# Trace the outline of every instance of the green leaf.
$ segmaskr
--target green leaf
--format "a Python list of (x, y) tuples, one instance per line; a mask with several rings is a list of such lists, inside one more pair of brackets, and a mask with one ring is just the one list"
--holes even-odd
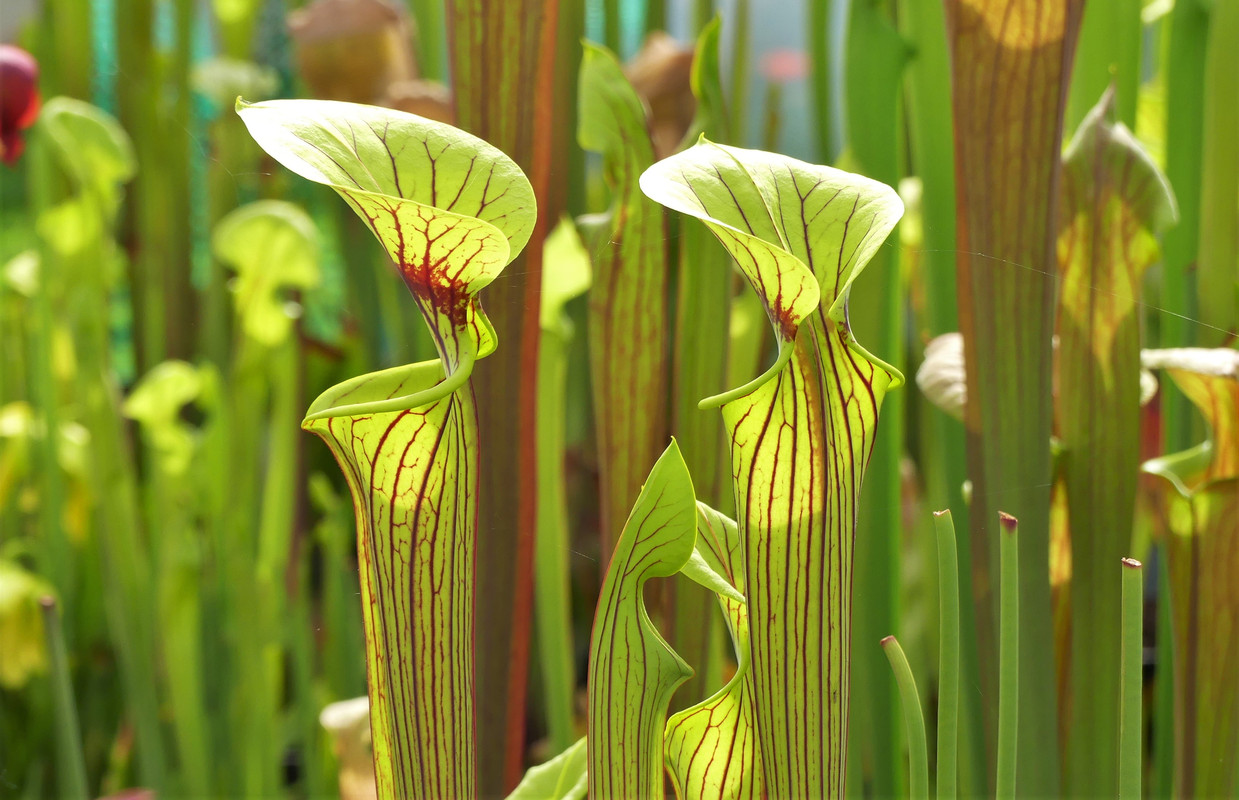
[(213, 248), (217, 257), (233, 266), (237, 272), (236, 300), (245, 333), (268, 348), (284, 341), (291, 329), (292, 320), (280, 291), (285, 288), (306, 289), (316, 286), (319, 280), (317, 231), (312, 219), (298, 207), (282, 201), (262, 200), (236, 209), (220, 220), (213, 234)]
[(1110, 689), (1121, 666), (1121, 629), (1113, 622), (1121, 616), (1121, 571), (1114, 565), (1131, 552), (1139, 462), (1140, 430), (1140, 298), (1144, 271), (1160, 257), (1156, 237), (1175, 220), (1175, 203), (1166, 180), (1126, 126), (1116, 120), (1115, 92), (1110, 88), (1085, 118), (1064, 155), (1058, 243), (1059, 274), (1057, 431), (1065, 451), (1063, 465), (1071, 542), (1071, 709), (1070, 742), (1064, 751), (1069, 792), (1085, 796), (1114, 796), (1118, 790), (1118, 695)]
[(569, 748), (547, 762), (529, 769), (520, 783), (506, 800), (583, 800), (586, 795), (588, 781), (586, 772), (588, 751), (586, 738), (581, 738)]
[(848, 287), (901, 215), (903, 206), (892, 188), (856, 175), (767, 153), (703, 142), (652, 167), (642, 177), (642, 189), (658, 202), (701, 219), (728, 248), (762, 301), (781, 348), (777, 363), (755, 382), (720, 396), (732, 456), (744, 579), (734, 583), (748, 601), (753, 663), (754, 721), (769, 796), (833, 796), (842, 793), (846, 747), (852, 546), (861, 479), (873, 443), (879, 408), (886, 391), (903, 380), (898, 373), (869, 356), (856, 342), (846, 322)]
[(718, 692), (699, 703), (674, 715), (667, 721), (664, 746), (665, 761), (678, 797), (699, 800), (754, 800), (763, 796), (763, 776), (755, 733), (748, 611), (739, 594), (743, 581), (743, 549), (736, 523), (712, 508), (698, 502), (696, 557), (729, 580), (723, 581), (732, 591), (719, 591), (719, 602), (727, 622), (737, 661), (736, 673)]
[(162, 468), (170, 475), (185, 475), (195, 452), (197, 436), (195, 429), (181, 419), (181, 411), (185, 406), (195, 402), (201, 403), (204, 396), (209, 401), (213, 388), (213, 377), (208, 372), (186, 362), (174, 360), (160, 363), (144, 376), (136, 385), (121, 407), (123, 415), (139, 422)]
[(0, 560), (0, 646), (6, 655), (0, 662), (0, 686), (12, 690), (19, 690), (27, 684), (32, 677), (46, 672), (48, 668), (47, 642), (39, 602), (42, 597), (54, 595), (54, 589), (42, 579), (9, 560)]
[(593, 252), (595, 278), (589, 301), (589, 344), (601, 486), (600, 496), (603, 562), (610, 558), (627, 512), (638, 495), (647, 467), (656, 459), (667, 434), (667, 289), (666, 230), (663, 210), (642, 196), (638, 186), (639, 173), (654, 161), (654, 152), (647, 130), (644, 106), (612, 53), (586, 41), (580, 74), (578, 141), (583, 149), (602, 154), (604, 174), (613, 196)]
[(1239, 631), (1234, 622), (1239, 616), (1239, 526), (1235, 525), (1239, 515), (1239, 351), (1225, 348), (1207, 349), (1185, 348), (1145, 352), (1145, 366), (1166, 369), (1174, 382), (1204, 416), (1210, 430), (1210, 439), (1194, 449), (1144, 463), (1143, 470), (1165, 477), (1174, 491), (1167, 493), (1169, 532), (1166, 543), (1174, 637), (1175, 797), (1230, 797), (1239, 787), (1236, 754), (1239, 750)]
[(329, 101), (277, 100), (248, 105), (238, 99), (238, 111), (257, 143), (285, 166), (303, 177), (333, 187), (367, 224), (387, 250), (433, 332), (449, 380), (417, 396), (377, 400), (365, 408), (331, 407), (332, 415), (417, 407), (434, 401), (465, 384), (475, 359), (489, 354), (496, 346), (492, 328), (475, 295), (495, 278), (528, 242), (537, 212), (531, 185), (517, 166), (494, 147), (451, 126), (408, 114), (375, 107)]
[(547, 238), (544, 247), (544, 264), (542, 284), (540, 323), (544, 331), (563, 332), (565, 325), (569, 325), (568, 332), (570, 336), (570, 324), (565, 315), (565, 307), (568, 302), (588, 290), (592, 281), (590, 257), (575, 226), (569, 218), (563, 217)]
[(651, 622), (642, 596), (647, 580), (674, 576), (690, 560), (695, 544), (696, 507), (691, 477), (674, 440), (653, 467), (619, 539), (600, 593), (590, 647), (589, 670), (589, 796), (601, 800), (620, 797), (629, 800), (662, 800), (663, 729), (670, 700), (677, 687), (693, 674), (689, 666), (668, 646)]
[(135, 177), (137, 165), (131, 141), (115, 118), (98, 108), (82, 101), (64, 97), (57, 97), (47, 102), (40, 114), (39, 125), (45, 131), (62, 168), (78, 186), (79, 190), (100, 202), (105, 213), (114, 213), (121, 199), (120, 187)]
[[(957, 299), (968, 369), (966, 415), (968, 475), (972, 485), (969, 547), (963, 548), (972, 565), (981, 694), (997, 697), (999, 551), (995, 523), (1000, 509), (1020, 519), (1020, 642), (1019, 791), (1032, 796), (1060, 796), (1058, 706), (1045, 700), (1054, 696), (1054, 654), (1049, 569), (1052, 406), (1052, 342), (1055, 313), (1055, 250), (1063, 110), (1076, 38), (1085, 4), (1082, 0), (944, 0), (952, 91), (951, 96), (955, 156)], [(997, 729), (995, 703), (982, 704), (986, 725), (981, 738), (993, 738)]]
[(357, 512), (359, 558), (376, 778), (380, 797), (472, 797), (474, 776), (473, 669), (468, 655), (473, 647), (473, 564), (477, 432), (471, 391), (456, 391), (420, 408), (349, 416), (318, 416), (320, 410), (366, 404), (385, 397), (418, 395), (441, 379), (441, 367), (437, 360), (361, 376), (331, 388), (311, 404), (305, 427), (327, 441), (348, 482)]
[(356, 512), (376, 780), (380, 798), (474, 797), (477, 765), (474, 648), (475, 553), (478, 479), (478, 413), (468, 380), (474, 360), (495, 350), (495, 336), (475, 297), (527, 243), (537, 213), (532, 189), (520, 169), (497, 149), (450, 126), (407, 114), (368, 106), (322, 101), (274, 101), (250, 105), (238, 102), (238, 112), (259, 144), (293, 172), (336, 189), (385, 246), (432, 332), (441, 359), (360, 376), (327, 390), (311, 405), (303, 427), (320, 435), (332, 450), (350, 486)]

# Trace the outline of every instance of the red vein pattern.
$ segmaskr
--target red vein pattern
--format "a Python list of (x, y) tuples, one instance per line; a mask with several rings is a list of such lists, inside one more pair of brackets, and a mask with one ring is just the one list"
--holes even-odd
[[(698, 800), (758, 800), (764, 796), (764, 779), (757, 746), (751, 671), (751, 653), (747, 605), (731, 598), (717, 595), (736, 651), (737, 669), (731, 680), (713, 696), (672, 716), (667, 722), (664, 744), (664, 757), (677, 797)], [(710, 567), (743, 594), (744, 589), (743, 548), (737, 524), (717, 511), (698, 502), (696, 549)]]
[(1131, 550), (1138, 476), (1140, 433), (1140, 338), (1138, 304), (1144, 272), (1158, 257), (1157, 234), (1174, 220), (1174, 203), (1167, 184), (1129, 130), (1115, 120), (1115, 96), (1112, 88), (1084, 119), (1064, 158), (1058, 260), (1062, 280), (1058, 322), (1058, 432), (1066, 453), (1062, 466), (1071, 535), (1070, 642), (1069, 740), (1064, 750), (1068, 794), (1104, 798), (1118, 794), (1118, 737), (1119, 695), (1112, 688), (1121, 668), (1121, 629), (1113, 622), (1121, 617), (1121, 569), (1116, 566)]
[(643, 589), (649, 578), (674, 576), (689, 560), (695, 543), (696, 509), (691, 479), (677, 445), (673, 441), (653, 467), (620, 537), (600, 594), (591, 639), (588, 680), (589, 709), (588, 766), (589, 797), (599, 800), (661, 800), (663, 796), (663, 734), (668, 706), (674, 690), (694, 673), (665, 642), (650, 622), (643, 600)]
[(493, 311), (497, 334), (506, 349), (505, 357), (480, 364), (475, 375), (482, 451), (479, 520), (480, 551), (477, 564), (479, 629), (488, 633), (476, 643), (479, 711), (490, 723), (479, 733), (479, 793), (484, 796), (500, 795), (516, 785), (523, 769), (527, 672), (532, 620), (533, 550), (537, 519), (536, 421), (542, 245), (560, 213), (557, 183), (550, 175), (561, 154), (553, 151), (562, 134), (564, 72), (572, 69), (556, 45), (561, 25), (568, 25), (573, 13), (566, 3), (561, 16), (560, 0), (451, 0), (445, 3), (453, 91), (459, 125), (501, 148), (529, 175), (539, 206), (536, 235), (505, 276), (488, 289), (486, 302)]
[(272, 101), (238, 108), (252, 135), (273, 157), (298, 174), (336, 189), (382, 242), (431, 330), (441, 360), (366, 375), (331, 388), (314, 402), (304, 426), (327, 441), (350, 485), (356, 511), (376, 779), (379, 798), (471, 798), (477, 795), (474, 636), (478, 474), (478, 411), (467, 380), (475, 360), (495, 350), (496, 334), (476, 300), (477, 292), (492, 281), (528, 241), (537, 214), (532, 188), (518, 167), (494, 147), (451, 126), (380, 108), (322, 101)]
[[(473, 617), (473, 562), (476, 488), (476, 415), (471, 390), (465, 388), (421, 409), (319, 420), (306, 425), (328, 443), (348, 481), (355, 503), (371, 704), (371, 724), (376, 763), (390, 765), (376, 770), (379, 798), (474, 798)], [(349, 402), (350, 391), (336, 395), (336, 402)], [(411, 375), (401, 391), (419, 382)]]
[(879, 408), (886, 390), (900, 380), (895, 372), (867, 355), (852, 339), (846, 320), (846, 296), (851, 283), (901, 215), (903, 207), (891, 188), (861, 177), (775, 155), (704, 143), (656, 165), (642, 177), (642, 189), (663, 204), (702, 219), (723, 242), (762, 299), (783, 348), (791, 348), (790, 360), (773, 379), (722, 406), (729, 439), (751, 638), (753, 711), (766, 794), (774, 798), (841, 797), (845, 781), (853, 537), (862, 476), (873, 444)]
[(640, 194), (637, 177), (655, 158), (647, 132), (643, 106), (612, 53), (587, 42), (581, 67), (579, 139), (585, 149), (601, 153), (614, 199), (598, 241), (592, 243), (595, 279), (589, 297), (589, 341), (600, 475), (601, 561), (606, 567), (628, 511), (638, 494), (648, 465), (654, 461), (668, 432), (667, 406), (668, 364), (666, 231), (663, 210)]

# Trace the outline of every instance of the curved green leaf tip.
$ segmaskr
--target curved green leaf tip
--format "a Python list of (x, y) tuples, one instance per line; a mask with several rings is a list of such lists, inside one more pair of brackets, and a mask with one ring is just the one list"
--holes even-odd
[[(898, 193), (885, 184), (829, 167), (814, 165), (776, 154), (715, 144), (702, 135), (695, 146), (650, 166), (639, 179), (644, 194), (667, 207), (702, 220), (723, 243), (763, 303), (779, 344), (779, 355), (774, 365), (749, 384), (702, 401), (701, 408), (720, 406), (754, 392), (781, 372), (791, 357), (799, 326), (825, 301), (828, 305), (824, 317), (850, 337), (846, 316), (846, 301), (850, 286), (904, 212)], [(903, 381), (898, 371), (876, 360), (852, 340), (849, 347), (890, 374), (892, 389)]]
[(663, 731), (671, 695), (694, 673), (654, 628), (643, 601), (643, 590), (648, 579), (670, 577), (682, 569), (692, 556), (696, 539), (696, 504), (691, 476), (674, 439), (653, 467), (619, 539), (600, 593), (591, 640), (589, 667), (589, 796), (596, 799), (653, 800), (663, 798)]
[(313, 100), (276, 100), (250, 104), (238, 98), (237, 112), (260, 147), (295, 174), (335, 189), (381, 241), (430, 327), (443, 365), (443, 382), (403, 397), (364, 397), (345, 407), (321, 407), (315, 418), (411, 409), (429, 404), (465, 385), (475, 360), (495, 350), (494, 330), (476, 297), (526, 245), (536, 220), (536, 201), (530, 183), (515, 163), (493, 146), (450, 125), (398, 111), (359, 104)]

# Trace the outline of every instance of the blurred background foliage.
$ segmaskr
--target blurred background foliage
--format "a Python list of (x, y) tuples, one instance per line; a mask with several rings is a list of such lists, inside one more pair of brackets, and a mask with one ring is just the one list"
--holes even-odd
[[(328, 189), (293, 179), (262, 154), (233, 112), (234, 98), (309, 97), (376, 103), (459, 124), (498, 144), (530, 173), (540, 197), (540, 238), (564, 215), (578, 217), (583, 245), (568, 228), (525, 255), (482, 297), (501, 334), (494, 376), (481, 376), (483, 431), (507, 428), (490, 479), (512, 495), (483, 508), (481, 581), (478, 645), (483, 794), (509, 789), (523, 768), (565, 748), (580, 733), (584, 651), (606, 552), (607, 508), (622, 521), (633, 498), (610, 488), (598, 442), (611, 402), (591, 376), (611, 223), (596, 216), (626, 191), (604, 157), (575, 144), (581, 37), (611, 49), (643, 103), (653, 159), (672, 153), (694, 134), (858, 171), (898, 187), (909, 212), (855, 288), (850, 317), (860, 342), (912, 377), (934, 337), (957, 330), (955, 153), (947, 21), (938, 0), (528, 0), (512, 4), (471, 0), (12, 0), (0, 15), (0, 38), (37, 59), (38, 123), (20, 87), (31, 66), (7, 49), (2, 84), (4, 167), (0, 169), (0, 796), (32, 798), (72, 793), (56, 747), (63, 730), (39, 597), (57, 598), (90, 796), (147, 786), (163, 796), (320, 797), (338, 792), (339, 756), (357, 752), (319, 724), (324, 706), (366, 693), (352, 507), (329, 454), (298, 429), (304, 410), (319, 391), (351, 375), (434, 357), (427, 335), (379, 247)], [(1237, 3), (1227, 0), (1090, 0), (1084, 12), (1063, 122), (1064, 143), (1113, 81), (1118, 115), (1168, 177), (1179, 207), (1135, 310), (1145, 347), (1235, 344)], [(937, 659), (936, 564), (929, 509), (949, 508), (966, 520), (964, 426), (910, 384), (884, 407), (857, 537), (849, 794), (884, 797), (907, 791), (901, 716), (877, 639), (897, 631), (931, 710)], [(726, 272), (726, 260), (701, 231), (661, 215), (652, 268), (664, 281), (651, 360), (663, 380), (646, 418), (657, 441), (679, 435), (702, 497), (724, 509), (721, 432), (692, 418), (696, 400), (747, 380), (771, 359), (757, 309), (732, 276), (710, 283), (704, 263)], [(656, 601), (667, 635), (700, 669), (675, 706), (705, 695), (730, 670), (715, 609), (671, 586)], [(1168, 603), (1156, 603), (1147, 633), (1152, 794), (1170, 796), (1173, 724)], [(986, 724), (971, 603), (966, 603), (960, 788), (968, 794), (987, 790)], [(1165, 386), (1142, 416), (1144, 459), (1199, 443), (1207, 430), (1181, 394)], [(1152, 549), (1165, 526), (1143, 493), (1128, 552), (1152, 561), (1149, 603), (1166, 598), (1168, 579)], [(539, 322), (538, 289), (558, 263), (575, 286), (550, 289)], [(492, 73), (522, 75), (521, 58), (537, 60), (533, 81), (505, 88)], [(1071, 573), (1048, 556), (1056, 599)], [(1054, 278), (1054, 263), (1014, 265)], [(534, 554), (534, 532), (559, 536)], [(540, 353), (544, 374), (527, 368)]]

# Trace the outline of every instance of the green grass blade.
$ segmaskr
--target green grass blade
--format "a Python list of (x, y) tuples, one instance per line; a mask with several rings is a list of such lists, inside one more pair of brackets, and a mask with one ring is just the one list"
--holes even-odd
[(56, 719), (56, 734), (58, 750), (58, 772), (57, 787), (64, 797), (86, 800), (90, 797), (82, 751), (82, 741), (63, 630), (55, 599), (49, 595), (40, 600), (44, 628), (47, 640)]
[(909, 798), (929, 798), (929, 787), (928, 750), (924, 719), (914, 677), (903, 650), (894, 636), (886, 636), (881, 643), (898, 683), (909, 745)]
[(949, 800), (957, 795), (959, 701), (960, 695), (960, 602), (956, 538), (951, 512), (947, 510), (933, 513), (938, 555), (940, 638), (940, 665), (939, 669), (936, 780), (937, 797), (941, 800)]
[(996, 798), (1015, 798), (1017, 782), (1017, 756), (1020, 668), (1020, 612), (1018, 526), (1014, 517), (1002, 513), (1000, 517), (1001, 530), (1000, 534), (1001, 584), (999, 710), (997, 753)]
[(1122, 800), (1140, 800), (1143, 774), (1142, 758), (1143, 750), (1143, 728), (1142, 701), (1143, 677), (1143, 574), (1141, 562), (1125, 557), (1122, 563), (1122, 667), (1121, 672), (1118, 779), (1118, 797)]
[[(1168, 44), (1164, 67), (1166, 86), (1166, 175), (1179, 200), (1180, 222), (1165, 235), (1162, 285), (1159, 347), (1186, 347), (1199, 342), (1200, 332), (1193, 323), (1198, 315), (1193, 271), (1197, 262), (1201, 224), (1201, 196), (1203, 173), (1203, 120), (1205, 100), (1205, 65), (1210, 26), (1210, 4), (1197, 0), (1184, 0), (1175, 3), (1169, 19)], [(1168, 386), (1163, 389), (1164, 440), (1167, 452), (1185, 449), (1193, 444), (1193, 421), (1191, 405), (1175, 387)]]
[[(848, 147), (861, 173), (895, 187), (901, 176), (899, 108), (907, 48), (883, 6), (869, 0), (852, 2), (848, 16), (846, 90)], [(905, 428), (904, 397), (898, 394), (887, 399), (870, 459), (860, 506), (855, 549), (854, 591), (866, 601), (856, 607), (854, 636), (861, 642), (873, 642), (898, 627), (900, 591), (898, 586), (902, 499), (901, 470)], [(875, 647), (860, 647), (852, 652), (854, 682), (851, 737), (862, 748), (861, 759), (869, 771), (858, 777), (877, 796), (898, 796), (906, 791), (903, 732), (895, 687), (885, 677), (884, 655)], [(860, 279), (849, 305), (849, 317), (856, 336), (885, 357), (895, 369), (902, 370), (906, 292), (898, 247), (879, 248)]]
[[(702, 225), (679, 226), (673, 365), (671, 372), (672, 404), (672, 428), (694, 479), (697, 497), (715, 507), (726, 508), (730, 502), (722, 434), (713, 415), (701, 413), (697, 401), (725, 389), (733, 275), (729, 254)], [(701, 701), (713, 691), (713, 679), (721, 674), (720, 622), (714, 594), (681, 575), (673, 579), (674, 623), (668, 633), (671, 644), (696, 669), (696, 675), (678, 691), (672, 706), (680, 709)], [(714, 137), (726, 129), (719, 62), (720, 19), (710, 20), (698, 38), (691, 76), (698, 109), (689, 136), (690, 144), (699, 132)]]
[(1141, 83), (1141, 52), (1144, 33), (1141, 17), (1143, 3), (1139, 0), (1107, 0), (1107, 2), (1086, 4), (1073, 64), (1064, 125), (1065, 130), (1074, 130), (1080, 125), (1101, 96), (1113, 85), (1116, 91), (1115, 103), (1118, 120), (1128, 127), (1134, 129), (1139, 88)]

